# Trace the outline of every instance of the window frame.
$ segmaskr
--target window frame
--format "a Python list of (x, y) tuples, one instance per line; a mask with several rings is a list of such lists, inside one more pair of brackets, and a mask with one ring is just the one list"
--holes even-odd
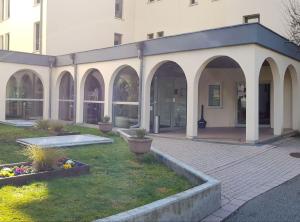
[[(215, 82), (217, 83), (212, 83), (208, 84), (208, 95), (207, 102), (208, 108), (217, 109), (219, 109), (223, 107), (223, 101), (222, 84), (219, 82)], [(218, 86), (219, 88), (219, 105), (213, 105), (211, 100), (212, 98), (210, 96), (210, 87), (215, 87)]]
[[(114, 33), (114, 46), (117, 46), (122, 45), (123, 39), (123, 34), (119, 33)], [(116, 36), (119, 36), (120, 38), (120, 43), (119, 44), (115, 44), (116, 42)]]
[[(122, 0), (115, 0), (115, 19), (120, 19), (121, 21), (124, 17), (124, 1)], [(118, 15), (117, 17), (117, 12), (116, 8), (117, 4), (117, 1), (121, 1), (121, 10), (119, 10), (121, 14), (120, 18)]]
[[(41, 25), (40, 21), (36, 22), (34, 24), (34, 31), (33, 35), (34, 35), (33, 42), (34, 46), (33, 44), (33, 52), (38, 52), (42, 49), (40, 48), (41, 44)], [(38, 42), (37, 40), (37, 33), (39, 37)], [(38, 29), (37, 30), (37, 25), (39, 25)], [(36, 47), (38, 44), (38, 48)]]
[[(261, 21), (261, 17), (259, 13), (255, 14), (247, 15), (243, 16), (243, 23), (245, 24), (260, 23)], [(250, 22), (248, 21), (253, 19), (257, 19), (259, 21), (254, 22)]]

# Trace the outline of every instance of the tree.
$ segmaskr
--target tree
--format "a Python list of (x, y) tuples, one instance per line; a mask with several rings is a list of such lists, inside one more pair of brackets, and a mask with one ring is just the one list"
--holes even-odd
[(288, 0), (288, 2), (286, 6), (287, 14), (287, 20), (289, 27), (288, 33), (290, 40), (299, 46), (300, 46), (300, 4), (299, 0)]

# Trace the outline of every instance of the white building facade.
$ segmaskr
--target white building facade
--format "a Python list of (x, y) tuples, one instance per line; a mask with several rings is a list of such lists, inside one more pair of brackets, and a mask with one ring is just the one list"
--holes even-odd
[[(155, 127), (155, 120), (159, 119), (159, 129), (161, 133), (170, 132), (182, 132), (189, 138), (198, 138), (204, 130), (199, 128), (199, 120), (204, 118), (207, 130), (212, 129), (225, 132), (235, 130), (242, 132), (241, 142), (256, 142), (263, 138), (262, 132), (269, 130), (273, 136), (279, 136), (288, 131), (299, 130), (300, 113), (298, 101), (299, 89), (300, 56), (298, 47), (285, 38), (284, 16), (274, 16), (274, 10), (279, 14), (284, 12), (281, 0), (251, 1), (232, 0), (228, 1), (184, 1), (180, 0), (140, 1), (111, 1), (110, 4), (92, 0), (90, 5), (77, 1), (69, 11), (64, 11), (71, 2), (54, 0), (37, 3), (41, 14), (40, 27), (40, 52), (56, 56), (41, 55), (3, 50), (0, 53), (0, 72), (3, 79), (0, 90), (0, 120), (17, 119), (57, 119), (79, 123), (97, 124), (106, 115), (110, 116), (115, 127), (126, 128), (139, 126), (153, 132)], [(0, 36), (3, 26), (8, 20), (0, 25)], [(25, 47), (21, 51), (31, 51)]]

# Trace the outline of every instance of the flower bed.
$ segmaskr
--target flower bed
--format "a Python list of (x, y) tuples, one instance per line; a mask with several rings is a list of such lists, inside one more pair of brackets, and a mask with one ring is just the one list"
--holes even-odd
[(35, 180), (47, 180), (60, 177), (66, 177), (77, 176), (89, 173), (89, 165), (75, 161), (65, 158), (63, 158), (58, 161), (57, 167), (55, 169), (47, 171), (43, 171), (37, 172), (34, 168), (30, 162), (17, 163), (4, 165), (0, 165), (0, 187), (6, 185), (13, 185), (20, 186), (28, 183)]

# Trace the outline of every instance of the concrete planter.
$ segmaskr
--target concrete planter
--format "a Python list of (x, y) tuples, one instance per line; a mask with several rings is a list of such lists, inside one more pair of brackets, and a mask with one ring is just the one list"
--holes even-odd
[(130, 137), (132, 138), (128, 138), (128, 140), (127, 140), (129, 145), (130, 151), (137, 155), (137, 156), (145, 154), (150, 152), (151, 150), (152, 139), (151, 138), (137, 139), (139, 138)]
[(112, 128), (112, 124), (110, 121), (109, 123), (99, 122), (98, 125), (99, 125), (99, 129), (102, 133), (106, 133), (111, 132), (113, 127)]
[(198, 222), (200, 221), (221, 207), (221, 184), (216, 180), (190, 167), (168, 155), (162, 153), (155, 149), (153, 147), (151, 151), (158, 161), (164, 164), (171, 169), (175, 171), (178, 175), (183, 176), (196, 186), (183, 192), (174, 195), (134, 209), (102, 219), (97, 220), (94, 222), (170, 222)]
[[(48, 180), (56, 178), (65, 177), (70, 177), (83, 175), (89, 173), (90, 169), (89, 165), (75, 161), (78, 166), (68, 169), (61, 169), (49, 171), (39, 172), (35, 173), (16, 176), (12, 177), (0, 178), (0, 187), (7, 185), (21, 186), (33, 181)], [(20, 166), (22, 165), (27, 166), (31, 164), (32, 163), (26, 162), (22, 162), (24, 163), (17, 163), (4, 165), (0, 165), (0, 168), (9, 167)]]

